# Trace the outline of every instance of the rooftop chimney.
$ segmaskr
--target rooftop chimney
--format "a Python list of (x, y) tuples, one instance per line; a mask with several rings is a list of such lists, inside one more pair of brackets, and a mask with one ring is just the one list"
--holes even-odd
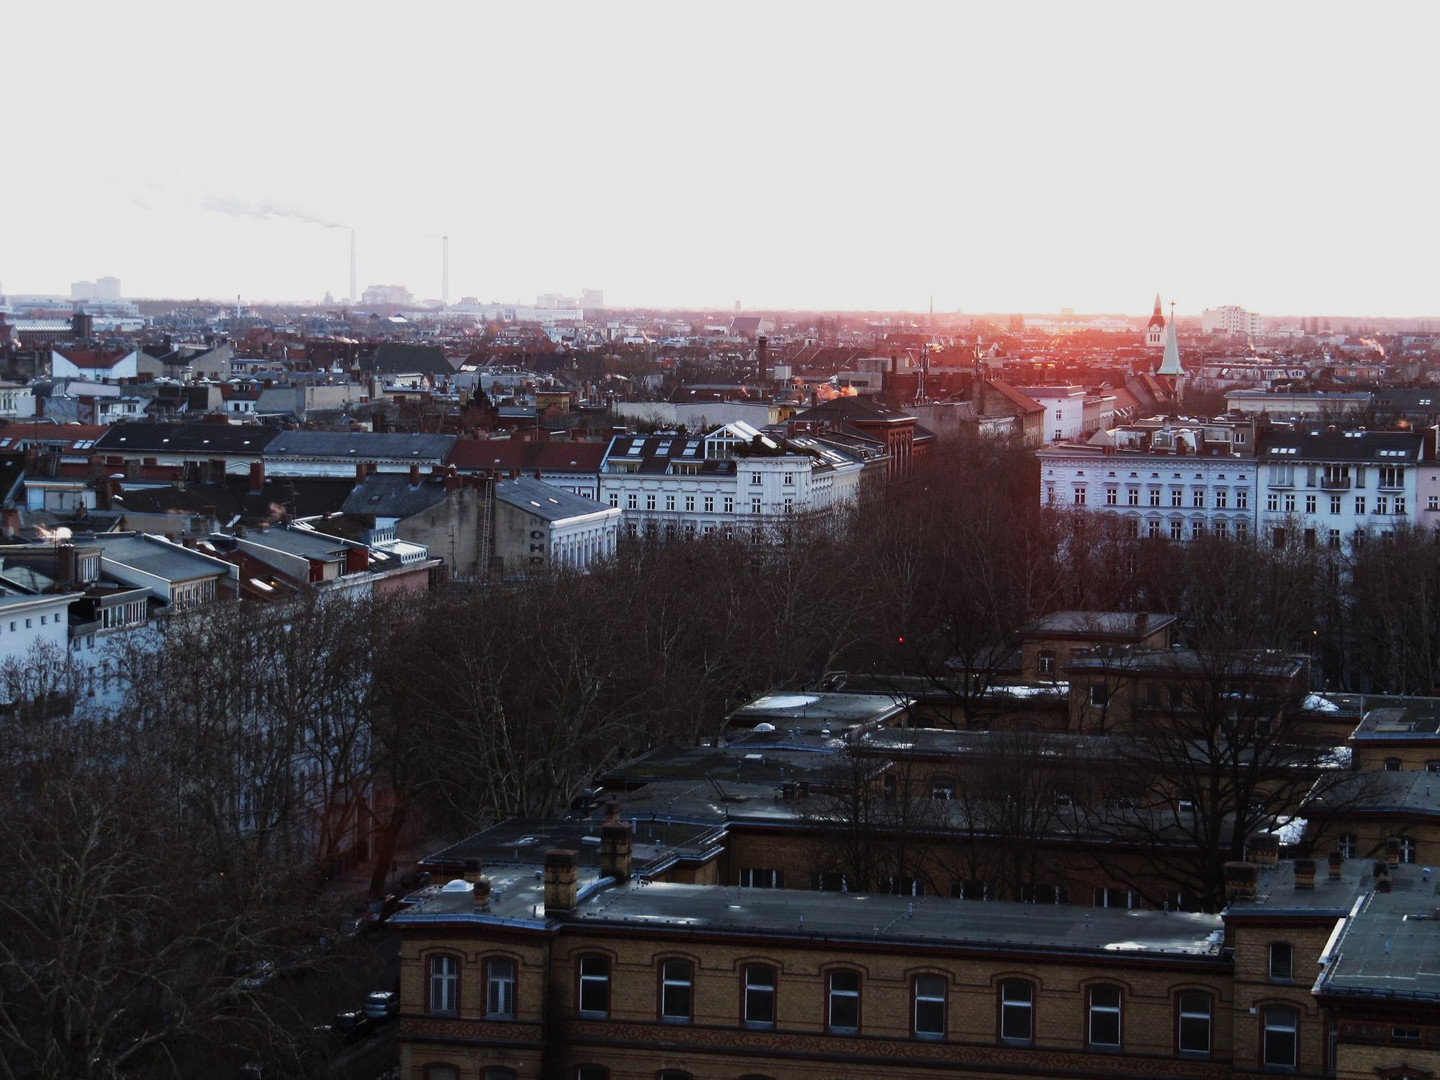
[(574, 849), (552, 849), (546, 854), (544, 872), (544, 903), (547, 913), (565, 914), (575, 908), (577, 900), (578, 854)]
[(249, 469), (249, 492), (253, 495), (262, 493), (265, 483), (265, 467), (262, 461), (251, 462)]
[(1294, 859), (1294, 885), (1297, 890), (1314, 889), (1316, 874), (1316, 860), (1308, 858)]
[(601, 876), (614, 878), (618, 883), (628, 882), (631, 873), (633, 842), (633, 832), (631, 824), (619, 818), (619, 801), (611, 800), (606, 804), (604, 821), (601, 828), (600, 867)]
[(1339, 880), (1341, 879), (1345, 858), (1344, 854), (1340, 849), (1336, 849), (1329, 852), (1328, 857), (1328, 876), (1330, 880)]
[(418, 487), (420, 482), (420, 467), (418, 463), (411, 463), (409, 467), (409, 486), (413, 488)]
[(1259, 868), (1251, 862), (1227, 862), (1224, 866), (1224, 876), (1227, 901), (1242, 899), (1251, 899), (1255, 897), (1257, 888)]
[(1274, 834), (1266, 833), (1258, 833), (1253, 835), (1247, 840), (1245, 849), (1247, 860), (1258, 866), (1273, 866), (1278, 862), (1279, 848), (1279, 837)]

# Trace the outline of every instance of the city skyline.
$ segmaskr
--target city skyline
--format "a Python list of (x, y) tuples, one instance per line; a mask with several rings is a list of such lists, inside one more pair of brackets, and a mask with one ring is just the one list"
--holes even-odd
[(9, 292), (68, 294), (70, 281), (115, 274), (130, 296), (292, 301), (348, 296), (351, 229), (357, 237), (359, 284), (401, 283), (420, 300), (442, 295), (441, 236), (450, 236), (450, 297), (506, 301), (597, 286), (615, 307), (808, 310), (953, 310), (1141, 314), (1158, 288), (1183, 316), (1231, 303), (1262, 313), (1424, 318), (1439, 309), (1424, 258), (1440, 236), (1423, 169), (1405, 164), (1426, 92), (1424, 54), (1440, 16), (1418, 3), (1386, 7), (1357, 22), (1340, 5), (1207, 6), (1204, 16), (1138, 5), (901, 7), (881, 21), (867, 8), (826, 9), (826, 17), (740, 5), (720, 21), (652, 5), (539, 13), (519, 5), (474, 11), (431, 5), (398, 24), (387, 8), (346, 8), (345, 16), (259, 4), (241, 21), (198, 22), (191, 8), (155, 3), (82, 12), (59, 73), (52, 54), (23, 46), (54, 30), (40, 10), (10, 16), (14, 79), (44, 89), (44, 113), (67, 118), (67, 155), (54, 167), (12, 169), (0, 280)]

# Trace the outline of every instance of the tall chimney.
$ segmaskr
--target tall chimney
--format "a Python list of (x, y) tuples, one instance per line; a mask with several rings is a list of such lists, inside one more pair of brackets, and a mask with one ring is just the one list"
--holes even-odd
[(601, 828), (600, 871), (601, 877), (612, 877), (620, 884), (627, 884), (631, 873), (633, 842), (633, 831), (630, 823), (619, 819), (619, 801), (611, 800), (606, 804), (604, 822)]
[(249, 469), (249, 494), (258, 494), (263, 490), (265, 483), (265, 467), (262, 461), (251, 462)]
[(358, 302), (356, 244), (356, 234), (352, 228), (350, 235), (350, 271), (349, 302), (352, 306)]
[(447, 236), (442, 236), (442, 252), (443, 256), (442, 263), (442, 305), (447, 308), (449, 303), (449, 241)]
[(546, 913), (565, 913), (574, 909), (577, 899), (578, 853), (572, 849), (553, 849), (546, 853), (543, 880)]

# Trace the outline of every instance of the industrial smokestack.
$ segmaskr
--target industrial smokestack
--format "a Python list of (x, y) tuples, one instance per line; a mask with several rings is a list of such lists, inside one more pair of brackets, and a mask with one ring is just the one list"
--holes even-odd
[(448, 309), (449, 297), (449, 245), (447, 236), (442, 236), (442, 305)]
[(349, 303), (353, 305), (358, 302), (356, 248), (356, 237), (355, 232), (352, 228), (350, 239), (350, 272)]

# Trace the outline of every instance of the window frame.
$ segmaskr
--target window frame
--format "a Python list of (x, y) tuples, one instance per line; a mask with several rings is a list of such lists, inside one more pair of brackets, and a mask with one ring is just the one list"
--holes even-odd
[[(846, 967), (828, 969), (825, 974), (824, 1022), (825, 1032), (832, 1034), (860, 1034), (862, 1019), (861, 1009), (862, 1001), (863, 977), (858, 969)], [(837, 1001), (853, 1000), (854, 1026), (834, 1023)], [(854, 978), (854, 989), (842, 989), (836, 986), (836, 978)]]
[[(486, 990), (485, 1003), (485, 1016), (487, 1020), (514, 1020), (518, 1018), (518, 975), (519, 965), (514, 957), (506, 954), (497, 954), (485, 957), (483, 964), (484, 981)], [(508, 987), (508, 998), (509, 1010), (492, 1011), (495, 990), (497, 986)], [(509, 978), (497, 977), (495, 964), (509, 964)]]
[[(661, 957), (657, 964), (657, 1017), (662, 1023), (677, 1024), (693, 1023), (694, 1010), (695, 962), (688, 957)], [(680, 995), (680, 1000), (673, 1003), (685, 1005), (684, 1012), (672, 1011), (672, 994)]]
[(1294, 948), (1292, 943), (1284, 941), (1270, 942), (1267, 952), (1267, 976), (1269, 981), (1273, 983), (1289, 984), (1293, 982), (1294, 972)]
[[(919, 972), (911, 978), (910, 1032), (912, 1037), (930, 1041), (944, 1041), (948, 1036), (948, 1002), (949, 976), (933, 972)], [(938, 1006), (939, 1030), (920, 1027), (920, 1012), (923, 1005)], [(921, 982), (939, 983), (938, 996), (933, 993), (921, 995)]]
[[(745, 1027), (755, 1029), (773, 1029), (777, 1022), (778, 986), (778, 965), (758, 961), (745, 963), (742, 968), (740, 981), (741, 999), (741, 1022)], [(758, 1019), (751, 1015), (752, 993), (759, 998), (768, 997), (768, 1007), (769, 1019)], [(752, 981), (752, 974), (768, 976), (769, 982)]]
[[(576, 1012), (581, 1015), (595, 1017), (609, 1017), (611, 1010), (611, 982), (612, 962), (609, 956), (599, 953), (588, 953), (576, 957)], [(587, 986), (604, 997), (603, 1009), (586, 1008)], [(586, 966), (591, 962), (603, 965), (603, 973), (587, 973)]]
[[(1177, 992), (1175, 1000), (1176, 1025), (1175, 1030), (1175, 1053), (1187, 1057), (1209, 1057), (1213, 1049), (1214, 1005), (1215, 995), (1207, 990), (1191, 989)], [(1205, 1024), (1205, 1050), (1199, 1050), (1185, 1047), (1185, 1023), (1187, 1019), (1194, 1021), (1203, 1017)], [(1205, 1010), (1203, 1014), (1192, 1010), (1187, 1010), (1185, 1001), (1186, 997), (1204, 999)]]
[[(1122, 1049), (1124, 1029), (1124, 988), (1115, 983), (1098, 983), (1085, 987), (1086, 1013), (1085, 1044), (1088, 1050), (1112, 1053), (1118, 1053)], [(1095, 1039), (1096, 1022), (1103, 1019), (1113, 1016), (1115, 1038), (1113, 1042), (1102, 1042)], [(1096, 1003), (1096, 992), (1114, 993), (1114, 1005)]]
[[(460, 1012), (460, 982), (461, 958), (457, 953), (437, 951), (426, 954), (425, 966), (426, 974), (426, 1012), (431, 1015), (448, 1016), (458, 1016)], [(437, 983), (449, 984), (452, 1007), (437, 1006), (435, 999)], [(437, 971), (437, 967), (446, 963), (453, 966), (451, 972)]]
[[(1035, 983), (1029, 979), (1017, 977), (1001, 979), (997, 988), (997, 1035), (999, 1043), (1015, 1046), (1030, 1046), (1034, 1044), (1035, 1021)], [(1014, 1015), (1024, 1015), (1027, 1033), (1023, 1036), (1006, 1034), (1006, 1021), (1012, 1010), (1020, 1010)], [(1023, 999), (1009, 996), (1012, 987), (1017, 988), (1023, 987), (1026, 995)]]
[[(1260, 1048), (1259, 1060), (1263, 1069), (1274, 1071), (1293, 1071), (1298, 1069), (1301, 1021), (1299, 1009), (1292, 1004), (1277, 1004), (1261, 1006), (1259, 1029)], [(1272, 1061), (1269, 1056), (1271, 1031), (1278, 1033), (1288, 1033), (1290, 1041), (1291, 1060), (1287, 1062)], [(1272, 1022), (1272, 1017), (1278, 1018), (1281, 1014), (1288, 1014), (1291, 1022), (1288, 1028)]]

